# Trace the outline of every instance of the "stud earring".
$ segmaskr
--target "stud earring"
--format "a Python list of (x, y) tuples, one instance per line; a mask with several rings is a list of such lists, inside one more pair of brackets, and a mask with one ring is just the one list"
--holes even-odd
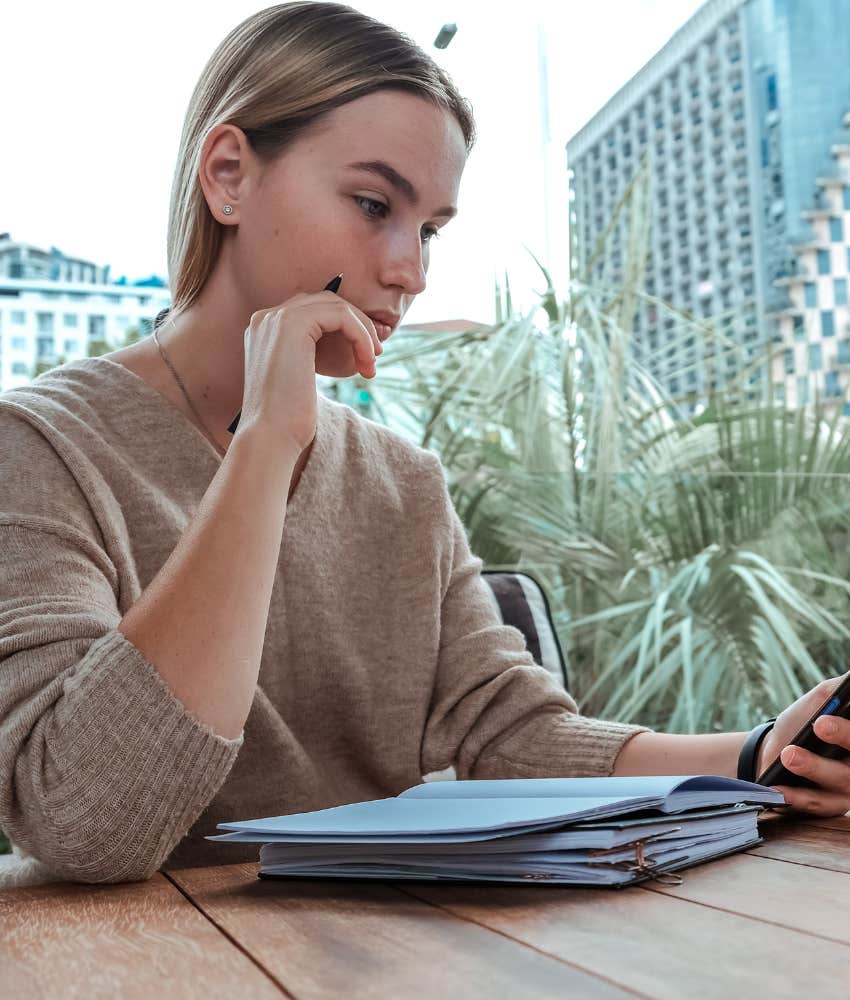
[(223, 205), (223, 213), (229, 217), (233, 212), (233, 208), (230, 204)]

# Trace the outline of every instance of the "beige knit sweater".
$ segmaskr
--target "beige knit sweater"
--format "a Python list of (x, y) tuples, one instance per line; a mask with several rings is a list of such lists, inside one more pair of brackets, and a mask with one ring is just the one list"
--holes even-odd
[(144, 880), (159, 869), (256, 860), (256, 846), (206, 842), (218, 822), (303, 811), (397, 794), (432, 772), (454, 766), (459, 778), (610, 774), (623, 743), (642, 728), (581, 717), (574, 702), (526, 652), (520, 632), (501, 625), (451, 502), (438, 458), (322, 396), (313, 451), (288, 507), (255, 699), (241, 739), (224, 739), (190, 714), (143, 655), (117, 629), (118, 623), (156, 574), (188, 525), (220, 463), (219, 455), (180, 411), (140, 378), (107, 357), (72, 362), (0, 397), (0, 826), (18, 848), (58, 878), (89, 882)]

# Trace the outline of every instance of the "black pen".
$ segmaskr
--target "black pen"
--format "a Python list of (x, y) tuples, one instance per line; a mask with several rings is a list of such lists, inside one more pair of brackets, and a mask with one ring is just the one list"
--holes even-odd
[[(341, 273), (335, 277), (325, 286), (324, 290), (333, 292), (334, 293), (338, 292), (343, 276), (344, 275)], [(241, 415), (241, 409), (228, 428), (229, 434), (234, 434), (238, 426)]]

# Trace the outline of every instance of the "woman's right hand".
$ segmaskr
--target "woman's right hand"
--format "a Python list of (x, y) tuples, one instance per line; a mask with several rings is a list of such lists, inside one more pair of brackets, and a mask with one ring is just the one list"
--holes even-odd
[(333, 292), (324, 291), (313, 294), (298, 294), (279, 306), (254, 313), (244, 336), (245, 363), (243, 404), (237, 435), (247, 427), (258, 424), (282, 442), (291, 441), (299, 453), (310, 445), (315, 434), (317, 416), (316, 363), (317, 346), (324, 335), (332, 335), (335, 341), (342, 337), (351, 354), (351, 370), (342, 374), (360, 373), (365, 379), (375, 377), (375, 355), (382, 353), (383, 348), (372, 320), (364, 313)]

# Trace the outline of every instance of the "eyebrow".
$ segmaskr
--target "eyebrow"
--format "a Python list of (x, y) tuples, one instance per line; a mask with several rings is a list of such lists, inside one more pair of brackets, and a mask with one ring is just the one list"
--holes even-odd
[[(347, 168), (368, 172), (379, 176), (387, 181), (406, 198), (408, 202), (415, 206), (419, 204), (420, 198), (413, 184), (388, 163), (381, 160), (374, 161), (362, 161), (349, 164)], [(455, 206), (447, 206), (437, 210), (434, 215), (452, 218), (456, 215), (458, 210)]]

